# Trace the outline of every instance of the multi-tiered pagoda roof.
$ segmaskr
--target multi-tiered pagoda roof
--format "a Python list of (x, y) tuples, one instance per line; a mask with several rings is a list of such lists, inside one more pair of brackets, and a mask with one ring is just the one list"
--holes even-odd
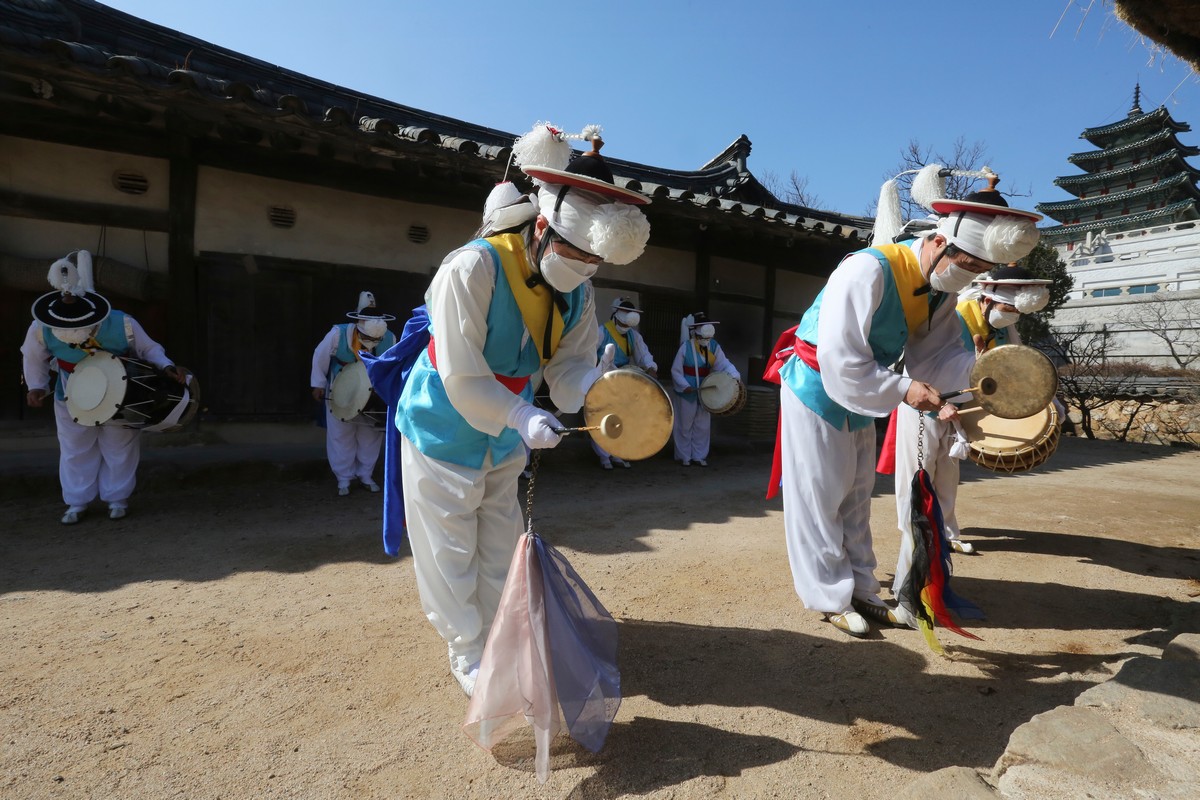
[(1076, 199), (1038, 204), (1036, 209), (1061, 224), (1043, 229), (1043, 238), (1055, 246), (1084, 240), (1089, 233), (1104, 230), (1111, 234), (1161, 224), (1200, 218), (1200, 170), (1190, 165), (1186, 158), (1200, 154), (1200, 148), (1181, 143), (1176, 134), (1191, 131), (1189, 124), (1174, 120), (1164, 106), (1145, 114), (1140, 108), (1140, 87), (1135, 89), (1133, 105), (1125, 120), (1084, 130), (1079, 136), (1099, 149), (1072, 154), (1067, 160), (1085, 172), (1057, 178), (1054, 183)]

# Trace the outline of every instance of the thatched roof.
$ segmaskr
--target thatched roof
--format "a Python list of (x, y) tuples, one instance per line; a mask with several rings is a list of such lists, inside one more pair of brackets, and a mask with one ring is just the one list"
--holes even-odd
[(1200, 4), (1194, 0), (1114, 0), (1115, 14), (1136, 31), (1162, 46), (1182, 60), (1189, 63), (1195, 73), (1200, 74)]

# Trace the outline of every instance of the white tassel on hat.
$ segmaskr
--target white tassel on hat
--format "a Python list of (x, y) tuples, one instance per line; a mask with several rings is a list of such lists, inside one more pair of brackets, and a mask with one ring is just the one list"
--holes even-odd
[[(51, 286), (62, 293), (77, 296), (95, 292), (93, 276), (91, 254), (85, 250), (80, 250), (55, 261), (51, 266), (47, 277)], [(70, 260), (72, 255), (76, 256), (75, 261)]]
[(902, 223), (897, 181), (892, 179), (885, 182), (881, 188), (871, 242), (876, 247), (886, 244), (891, 244), (902, 227)]
[(931, 203), (945, 198), (945, 183), (942, 175), (943, 167), (938, 164), (930, 164), (919, 170), (913, 180), (910, 189), (910, 195), (914, 202), (931, 211)]

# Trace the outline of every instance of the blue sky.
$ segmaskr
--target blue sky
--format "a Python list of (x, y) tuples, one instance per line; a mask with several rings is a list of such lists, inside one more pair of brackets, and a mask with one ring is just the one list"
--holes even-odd
[[(108, 5), (227, 48), (333, 83), (409, 106), (520, 134), (543, 118), (573, 131), (595, 122), (605, 127), (606, 154), (669, 169), (695, 170), (744, 133), (753, 141), (750, 171), (785, 178), (795, 170), (825, 209), (864, 214), (910, 140), (949, 154), (958, 138), (987, 145), (987, 163), (1004, 178), (999, 188), (1031, 195), (1009, 200), (1016, 207), (1069, 198), (1052, 180), (1077, 171), (1065, 158), (1091, 146), (1077, 137), (1084, 128), (1124, 119), (1139, 81), (1145, 112), (1165, 103), (1175, 117), (1200, 129), (1200, 83), (1182, 62), (1154, 52), (1098, 2), (1085, 14), (1090, 0), (860, 2), (623, 0), (600, 2), (509, 2), (507, 19), (494, 3), (471, 0), (342, 0), (336, 3), (301, 0), (109, 0)], [(1183, 133), (1184, 144), (1200, 145), (1200, 133)]]

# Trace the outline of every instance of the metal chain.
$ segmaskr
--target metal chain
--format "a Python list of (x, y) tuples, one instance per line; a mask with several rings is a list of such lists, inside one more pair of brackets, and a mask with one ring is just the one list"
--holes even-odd
[(925, 413), (918, 411), (919, 419), (919, 424), (917, 448), (918, 466), (918, 470), (923, 469), (923, 460), (924, 456), (923, 445), (923, 441), (925, 429)]
[(533, 499), (535, 482), (540, 461), (541, 452), (539, 448), (531, 451), (531, 455), (526, 496), (526, 510), (525, 508), (527, 526), (526, 533), (532, 533), (533, 517)]

